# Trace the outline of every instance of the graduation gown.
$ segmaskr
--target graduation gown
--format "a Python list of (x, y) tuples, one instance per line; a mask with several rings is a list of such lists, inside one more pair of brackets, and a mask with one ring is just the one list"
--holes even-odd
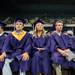
[[(8, 35), (5, 41), (5, 43), (3, 47), (3, 50), (2, 51), (7, 53), (7, 58), (11, 59), (15, 59), (18, 60), (18, 65), (21, 70), (21, 71), (25, 71), (29, 70), (29, 61), (22, 61), (22, 55), (24, 52), (28, 52), (29, 54), (31, 47), (31, 45), (30, 34), (24, 31), (23, 31), (19, 34), (16, 33), (16, 31), (14, 31)], [(13, 67), (14, 67), (14, 66), (13, 65)], [(16, 66), (15, 67), (16, 69)]]
[(60, 34), (62, 35), (58, 35), (57, 32), (53, 32), (50, 37), (51, 39), (51, 45), (50, 49), (52, 53), (51, 58), (53, 62), (54, 63), (59, 64), (63, 67), (65, 68), (69, 68), (69, 61), (67, 61), (65, 57), (63, 57), (58, 51), (57, 53), (57, 48), (59, 48), (63, 50), (68, 49), (69, 49), (69, 47), (68, 36), (62, 33)]
[[(50, 73), (50, 63), (49, 52), (50, 42), (49, 38), (45, 36), (43, 37), (34, 37), (33, 35), (33, 43), (32, 41), (33, 51), (32, 64), (32, 73), (33, 75), (37, 75), (39, 73), (44, 73), (45, 75), (49, 75)], [(44, 48), (44, 50), (42, 51), (40, 51), (36, 48)]]
[[(69, 45), (72, 52), (75, 53), (75, 36), (68, 36)], [(70, 64), (70, 67), (75, 69), (75, 61), (71, 60), (69, 66)]]
[[(4, 44), (5, 38), (6, 40), (7, 35), (8, 34), (4, 33), (0, 36), (0, 56), (2, 53), (2, 49)], [(2, 63), (0, 60), (0, 69), (2, 69), (4, 64), (4, 60)]]

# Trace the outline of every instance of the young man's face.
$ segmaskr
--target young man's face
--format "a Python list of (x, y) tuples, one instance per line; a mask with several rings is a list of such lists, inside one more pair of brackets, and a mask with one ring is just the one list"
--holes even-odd
[(24, 26), (25, 25), (21, 22), (17, 21), (15, 24), (16, 31), (17, 30), (22, 30)]
[(55, 26), (56, 30), (58, 31), (62, 31), (63, 27), (63, 23), (59, 22), (57, 22)]
[(37, 23), (36, 25), (36, 29), (40, 31), (43, 30), (44, 27), (42, 23)]

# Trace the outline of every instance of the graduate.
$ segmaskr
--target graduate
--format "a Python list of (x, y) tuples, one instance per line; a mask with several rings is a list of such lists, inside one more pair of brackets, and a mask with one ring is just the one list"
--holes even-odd
[[(2, 58), (1, 56), (0, 60), (4, 60), (4, 58), (6, 58), (5, 61), (5, 63), (3, 67), (3, 72), (2, 70), (3, 74), (4, 75), (12, 75), (12, 72), (10, 67), (10, 63), (14, 61), (12, 60), (17, 60), (18, 62), (19, 69), (20, 73), (20, 75), (26, 75), (26, 71), (30, 70), (29, 69), (29, 53), (31, 48), (31, 44), (30, 35), (29, 33), (23, 30), (25, 21), (23, 19), (19, 18), (18, 17), (15, 21), (14, 26), (15, 24), (15, 30), (8, 35), (5, 41), (2, 51), (3, 53), (2, 54)], [(15, 69), (16, 64), (14, 67)]]
[(69, 62), (67, 57), (68, 55), (67, 50), (70, 50), (68, 39), (68, 36), (62, 33), (63, 27), (63, 21), (59, 20), (57, 20), (54, 22), (54, 26), (55, 30), (51, 35), (50, 37), (51, 39), (51, 45), (50, 49), (52, 53), (51, 58), (52, 58), (53, 66), (56, 72), (56, 75), (62, 75), (61, 66), (63, 66), (65, 68), (69, 68)]
[(33, 51), (32, 64), (32, 75), (42, 75), (42, 74), (46, 75), (50, 75), (50, 68), (51, 70), (50, 65), (50, 60), (49, 53), (50, 41), (48, 37), (49, 36), (46, 36), (44, 28), (44, 23), (41, 19), (37, 19), (39, 20), (35, 21), (34, 25), (35, 29), (33, 33), (33, 43), (32, 41)]
[[(5, 26), (6, 24), (1, 21), (0, 22), (0, 57), (1, 57), (3, 45), (4, 45), (4, 42), (7, 36), (7, 35), (4, 31)], [(4, 61), (0, 61), (0, 73), (2, 69), (4, 64)]]
[(71, 51), (66, 51), (70, 54), (68, 55), (71, 55), (70, 66), (71, 68), (75, 69), (75, 37), (72, 31), (70, 30), (71, 31), (67, 31), (69, 44), (71, 49)]

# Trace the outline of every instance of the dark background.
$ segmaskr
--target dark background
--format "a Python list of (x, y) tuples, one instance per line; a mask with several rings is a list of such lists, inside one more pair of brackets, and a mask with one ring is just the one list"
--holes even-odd
[(4, 17), (2, 16), (7, 17), (9, 16), (14, 17), (18, 16), (25, 17), (31, 17), (40, 16), (45, 17), (45, 16), (49, 17), (56, 16), (67, 16), (65, 17), (75, 16), (75, 0), (0, 0), (0, 16)]

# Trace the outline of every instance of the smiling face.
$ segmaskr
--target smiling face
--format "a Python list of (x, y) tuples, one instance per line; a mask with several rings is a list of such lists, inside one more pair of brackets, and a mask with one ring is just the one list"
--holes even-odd
[(61, 32), (63, 28), (63, 23), (61, 22), (57, 22), (56, 21), (55, 26), (56, 31)]
[(17, 29), (18, 31), (23, 29), (24, 27), (24, 26), (23, 22), (19, 21), (18, 20), (15, 24), (16, 31)]
[(37, 23), (35, 27), (36, 27), (36, 30), (41, 31), (45, 28), (44, 27), (42, 23)]

